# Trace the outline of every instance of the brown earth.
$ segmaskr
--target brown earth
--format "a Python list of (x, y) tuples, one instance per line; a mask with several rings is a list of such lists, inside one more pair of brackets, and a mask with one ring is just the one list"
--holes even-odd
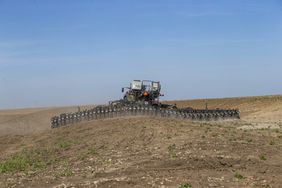
[[(209, 122), (193, 122), (167, 119), (138, 117), (130, 118), (120, 118), (80, 123), (72, 126), (51, 130), (49, 120), (52, 115), (67, 111), (75, 111), (77, 107), (10, 110), (0, 110), (0, 187), (137, 187), (256, 187), (281, 187), (282, 179), (282, 96), (267, 96), (265, 97), (253, 97), (222, 99), (211, 99), (207, 101), (209, 108), (240, 108), (243, 119), (235, 121)], [(193, 100), (189, 101), (174, 101), (169, 103), (176, 103), (178, 107), (184, 107), (204, 108), (206, 100)]]

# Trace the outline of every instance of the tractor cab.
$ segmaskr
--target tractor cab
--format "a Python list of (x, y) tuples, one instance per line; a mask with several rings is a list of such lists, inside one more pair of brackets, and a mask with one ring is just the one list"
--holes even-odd
[(143, 101), (145, 101), (151, 103), (158, 101), (159, 97), (159, 96), (163, 96), (160, 94), (161, 87), (160, 82), (156, 81), (146, 80), (134, 80), (130, 83), (130, 87), (126, 87), (122, 88), (122, 92), (124, 92), (126, 88), (127, 90), (124, 96), (124, 100), (132, 102)]

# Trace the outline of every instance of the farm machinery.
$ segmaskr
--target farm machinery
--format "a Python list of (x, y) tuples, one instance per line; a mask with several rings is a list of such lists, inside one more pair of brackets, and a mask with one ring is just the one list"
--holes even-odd
[(160, 82), (156, 81), (146, 80), (133, 80), (128, 87), (123, 87), (121, 91), (125, 94), (121, 100), (110, 101), (108, 105), (102, 105), (94, 107), (90, 109), (80, 111), (80, 108), (77, 112), (71, 113), (63, 113), (57, 116), (51, 117), (51, 127), (55, 128), (66, 125), (77, 123), (83, 121), (87, 121), (127, 116), (157, 117), (166, 118), (172, 118), (184, 120), (201, 121), (219, 120), (230, 119), (240, 119), (240, 111), (237, 109), (207, 109), (207, 107), (204, 109), (194, 109), (189, 107), (185, 108), (179, 108), (175, 105), (164, 104), (160, 102), (159, 98), (162, 96), (161, 91), (161, 86)]

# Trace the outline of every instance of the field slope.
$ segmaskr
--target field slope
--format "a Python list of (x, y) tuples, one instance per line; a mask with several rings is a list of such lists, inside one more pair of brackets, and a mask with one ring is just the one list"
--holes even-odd
[[(0, 110), (0, 187), (183, 187), (279, 187), (282, 183), (282, 131), (281, 126), (282, 96), (267, 96), (265, 97), (253, 97), (222, 99), (213, 99), (207, 100), (209, 108), (240, 108), (242, 115), (242, 120), (217, 122), (194, 122), (154, 118), (144, 118), (140, 117), (128, 118), (119, 118), (84, 122), (74, 125), (51, 130), (49, 123), (50, 116), (65, 111), (75, 111), (77, 107), (10, 110)], [(179, 106), (199, 108), (205, 107), (206, 100), (193, 100), (189, 101), (171, 101)]]

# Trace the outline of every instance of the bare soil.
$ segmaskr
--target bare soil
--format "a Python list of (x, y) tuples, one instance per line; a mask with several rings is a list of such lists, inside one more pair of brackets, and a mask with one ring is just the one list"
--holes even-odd
[[(243, 119), (235, 121), (207, 122), (195, 122), (167, 119), (138, 117), (126, 118), (119, 118), (81, 123), (74, 125), (51, 130), (49, 120), (52, 115), (66, 111), (75, 111), (76, 107), (63, 108), (31, 109), (0, 111), (0, 187), (182, 187), (282, 187), (282, 116), (282, 96), (268, 96), (225, 99), (215, 99), (207, 100), (209, 108), (240, 108)], [(204, 108), (206, 100), (192, 100), (190, 101), (174, 101), (169, 103), (175, 103), (180, 107)], [(29, 164), (22, 169), (11, 166), (11, 170), (1, 173), (1, 163), (7, 165), (16, 156), (23, 160), (15, 164)]]

